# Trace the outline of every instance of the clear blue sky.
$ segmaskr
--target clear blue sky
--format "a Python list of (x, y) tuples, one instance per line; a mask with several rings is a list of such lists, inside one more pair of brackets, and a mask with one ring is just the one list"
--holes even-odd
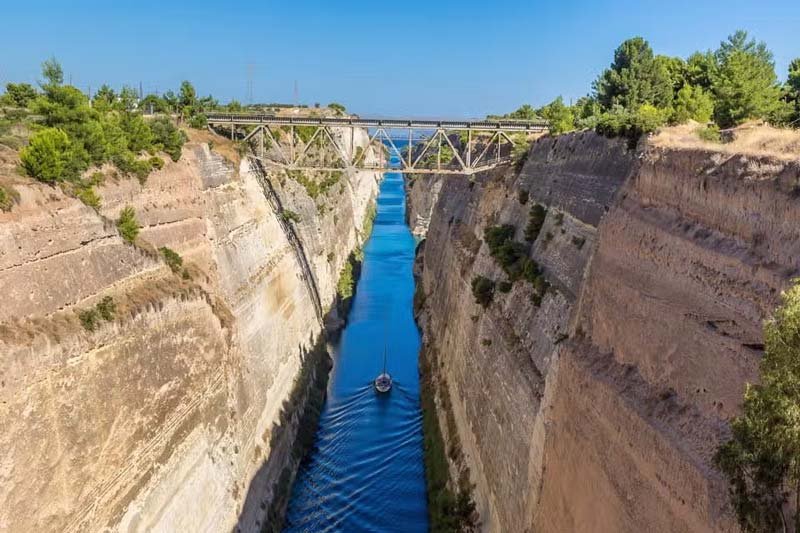
[(211, 93), (222, 101), (247, 99), (247, 64), (254, 64), (253, 87), (255, 101), (293, 101), (293, 81), (297, 80), (302, 103), (339, 101), (360, 114), (470, 117), (511, 110), (523, 103), (542, 105), (560, 94), (570, 101), (586, 93), (597, 74), (610, 63), (614, 48), (624, 39), (638, 34), (648, 39), (657, 53), (684, 56), (713, 47), (739, 27), (747, 30), (774, 50), (779, 76), (784, 79), (789, 61), (800, 54), (800, 0), (670, 0), (650, 1), (564, 0), (412, 0), (389, 2), (358, 0), (161, 1), (144, 0), (64, 1), (22, 0), (3, 5), (0, 38), (0, 81), (36, 81), (41, 60), (55, 54), (74, 84), (84, 89), (106, 82), (115, 87), (143, 84), (145, 91), (176, 88), (182, 79), (190, 79), (202, 94)]

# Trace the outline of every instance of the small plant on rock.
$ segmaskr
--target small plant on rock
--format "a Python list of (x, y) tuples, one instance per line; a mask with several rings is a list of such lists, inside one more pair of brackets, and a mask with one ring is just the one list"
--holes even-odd
[(495, 282), (483, 276), (476, 276), (472, 281), (472, 290), (475, 301), (485, 309), (489, 307), (493, 300), (495, 286)]
[(117, 222), (117, 227), (120, 234), (125, 241), (129, 243), (133, 243), (140, 232), (140, 227), (135, 217), (135, 209), (131, 206), (127, 206), (120, 212), (120, 216)]

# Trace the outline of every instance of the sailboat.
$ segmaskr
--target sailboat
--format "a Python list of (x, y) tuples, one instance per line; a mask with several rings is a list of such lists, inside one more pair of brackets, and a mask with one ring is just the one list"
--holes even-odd
[(379, 393), (387, 393), (391, 390), (392, 386), (392, 378), (388, 373), (386, 369), (387, 359), (387, 348), (385, 342), (384, 347), (384, 354), (383, 369), (382, 373), (375, 378), (374, 382), (374, 386), (375, 390)]

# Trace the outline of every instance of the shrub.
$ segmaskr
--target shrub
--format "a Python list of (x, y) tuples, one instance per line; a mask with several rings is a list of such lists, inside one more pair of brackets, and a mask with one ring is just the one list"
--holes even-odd
[(700, 87), (696, 87), (686, 84), (677, 93), (671, 120), (675, 123), (683, 123), (689, 120), (693, 120), (702, 123), (707, 123), (711, 118), (714, 107), (714, 103), (711, 95), (707, 93)]
[(9, 211), (12, 207), (14, 205), (15, 199), (13, 192), (6, 188), (7, 187), (0, 186), (0, 211)]
[(166, 117), (160, 117), (151, 121), (150, 125), (153, 135), (155, 146), (169, 155), (173, 161), (177, 162), (180, 158), (183, 144), (186, 142), (186, 135), (181, 131)]
[(99, 210), (101, 206), (101, 198), (95, 191), (92, 185), (81, 185), (75, 189), (75, 196), (86, 205), (96, 210)]
[(189, 120), (189, 127), (196, 129), (205, 129), (209, 123), (205, 114), (194, 114)]
[(21, 83), (17, 84), (13, 83), (8, 83), (6, 86), (6, 93), (3, 98), (9, 105), (23, 108), (28, 106), (30, 102), (38, 96), (35, 88), (29, 84), (25, 83)]
[(110, 296), (106, 296), (97, 304), (96, 309), (98, 314), (103, 320), (110, 321), (114, 318), (116, 311), (116, 307), (112, 297)]
[(161, 170), (164, 166), (164, 160), (159, 157), (155, 156), (148, 158), (148, 161), (149, 164), (152, 169)]
[(182, 257), (178, 253), (171, 249), (167, 247), (160, 247), (159, 250), (164, 258), (165, 261), (173, 273), (178, 273), (182, 270), (183, 262)]
[(95, 330), (99, 324), (100, 320), (100, 316), (96, 309), (92, 308), (93, 309), (84, 310), (79, 312), (78, 317), (83, 327), (90, 332)]
[(473, 295), (477, 304), (481, 305), (485, 309), (489, 307), (492, 302), (494, 294), (495, 282), (483, 276), (476, 276), (471, 283)]
[(718, 143), (722, 141), (720, 130), (718, 126), (714, 125), (712, 125), (705, 127), (700, 127), (695, 130), (699, 138), (704, 141)]
[(127, 206), (121, 210), (119, 218), (117, 221), (117, 227), (120, 234), (125, 241), (129, 243), (133, 243), (138, 235), (140, 230), (140, 227), (135, 217), (135, 209), (131, 206)]
[(94, 331), (99, 325), (102, 320), (109, 321), (113, 320), (116, 312), (116, 306), (111, 296), (105, 296), (95, 307), (78, 312), (78, 317), (83, 327), (88, 331)]
[(517, 141), (516, 139), (513, 145), (511, 155), (514, 168), (517, 172), (521, 171), (529, 155), (531, 148), (531, 144), (525, 139)]
[(511, 282), (507, 281), (501, 281), (498, 285), (498, 290), (503, 293), (507, 293), (511, 291), (513, 285)]
[(329, 108), (337, 112), (338, 115), (345, 114), (346, 110), (345, 106), (341, 104), (333, 102), (335, 103), (329, 103), (328, 108)]
[(77, 179), (81, 171), (86, 167), (86, 163), (79, 151), (73, 145), (68, 136), (63, 130), (55, 128), (45, 128), (34, 134), (30, 139), (29, 145), (21, 150), (20, 157), (23, 169), (32, 177), (46, 183), (55, 183), (60, 181)]
[(572, 236), (571, 240), (574, 246), (575, 245), (580, 251), (585, 243), (585, 237), (577, 236)]
[[(797, 524), (800, 518), (796, 500), (800, 483), (800, 448), (798, 444), (798, 411), (800, 407), (800, 368), (798, 357), (800, 353), (800, 280), (795, 280), (794, 285), (782, 294), (782, 304), (764, 325), (764, 354), (759, 364), (760, 374), (759, 384), (748, 384), (745, 389), (741, 414), (731, 420), (731, 438), (719, 447), (713, 460), (728, 478), (730, 498), (744, 532), (787, 530), (787, 522)], [(784, 516), (784, 512), (791, 513), (789, 517)]]
[(518, 200), (521, 205), (525, 205), (528, 201), (529, 197), (529, 192), (526, 190), (520, 190), (518, 193)]
[(288, 222), (300, 223), (301, 219), (300, 215), (292, 210), (284, 209), (281, 215), (284, 220)]
[(337, 283), (337, 293), (341, 300), (345, 300), (353, 296), (354, 292), (354, 285), (353, 266), (349, 259), (344, 266)]
[(524, 231), (526, 241), (530, 242), (534, 242), (538, 236), (546, 218), (547, 210), (545, 207), (540, 204), (534, 204), (530, 210), (528, 223)]

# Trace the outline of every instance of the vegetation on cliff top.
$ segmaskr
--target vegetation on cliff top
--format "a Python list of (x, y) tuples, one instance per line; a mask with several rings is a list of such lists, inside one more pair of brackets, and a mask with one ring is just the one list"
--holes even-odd
[[(786, 511), (793, 513), (792, 522), (800, 525), (800, 280), (796, 280), (794, 285), (782, 295), (782, 304), (764, 327), (765, 352), (760, 364), (761, 385), (747, 385), (744, 397), (743, 412), (731, 422), (732, 438), (720, 447), (714, 461), (729, 478), (732, 501), (743, 530), (749, 532), (787, 531)], [(787, 503), (791, 496), (793, 503)]]
[(791, 62), (787, 82), (781, 84), (775, 71), (773, 55), (764, 43), (749, 38), (745, 31), (737, 31), (722, 42), (717, 50), (694, 53), (686, 59), (655, 54), (646, 39), (636, 37), (626, 40), (615, 50), (613, 63), (594, 81), (592, 92), (572, 105), (565, 104), (561, 96), (537, 110), (526, 104), (503, 118), (530, 119), (543, 118), (550, 121), (552, 132), (557, 134), (577, 129), (596, 129), (599, 133), (610, 136), (625, 136), (634, 139), (665, 124), (678, 124), (693, 120), (703, 124), (713, 120), (716, 125), (723, 128), (731, 127), (753, 119), (764, 120), (776, 125), (800, 126), (800, 57)]

